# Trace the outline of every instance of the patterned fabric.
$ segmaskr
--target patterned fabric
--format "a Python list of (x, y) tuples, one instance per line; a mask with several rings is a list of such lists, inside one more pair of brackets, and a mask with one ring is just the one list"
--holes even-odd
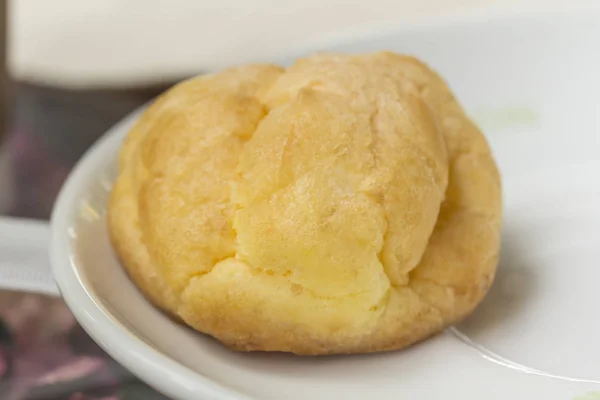
[[(157, 400), (166, 398), (135, 378), (100, 349), (75, 321), (62, 300), (35, 294), (0, 291), (0, 400)], [(114, 93), (105, 91), (69, 93), (25, 86), (21, 86), (19, 91), (15, 121), (3, 146), (9, 158), (12, 188), (0, 188), (13, 194), (7, 215), (43, 219), (48, 218), (55, 197), (73, 164), (97, 137), (124, 115), (148, 100), (162, 89), (131, 93), (127, 92)]]
[(1, 292), (0, 297), (0, 398), (10, 400), (152, 400), (165, 398), (134, 378), (100, 349), (75, 322), (70, 313), (59, 299), (50, 299), (40, 295), (6, 292)]

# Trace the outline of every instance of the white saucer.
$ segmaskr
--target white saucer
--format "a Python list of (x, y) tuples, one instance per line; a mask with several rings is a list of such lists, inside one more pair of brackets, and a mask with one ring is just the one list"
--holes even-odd
[(52, 261), (54, 273), (63, 296), (84, 328), (113, 356), (145, 381), (173, 398), (185, 400), (212, 399), (279, 399), (376, 400), (459, 398), (467, 400), (496, 399), (542, 399), (547, 400), (600, 399), (600, 263), (600, 46), (600, 14), (591, 12), (566, 15), (553, 14), (474, 19), (407, 28), (382, 29), (337, 40), (326, 49), (357, 52), (385, 49), (414, 54), (424, 59), (445, 76), (473, 117), (477, 119), (490, 140), (503, 174), (506, 209), (504, 243), (498, 277), (489, 296), (472, 317), (463, 324), (407, 351), (367, 356), (307, 358), (280, 355), (232, 353), (213, 341), (174, 323), (150, 306), (128, 280), (108, 243), (104, 217), (108, 192), (114, 177), (116, 152), (135, 114), (113, 129), (88, 153), (70, 177), (59, 198), (52, 220)]

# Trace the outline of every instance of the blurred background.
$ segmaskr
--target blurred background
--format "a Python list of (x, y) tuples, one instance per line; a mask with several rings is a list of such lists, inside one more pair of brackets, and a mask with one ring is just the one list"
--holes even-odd
[[(54, 199), (69, 171), (90, 145), (118, 120), (181, 79), (238, 63), (277, 60), (312, 43), (326, 42), (328, 38), (368, 29), (452, 18), (480, 13), (511, 13), (542, 9), (559, 11), (595, 1), (577, 0), (278, 0), (0, 0), (0, 198), (0, 215), (46, 220), (49, 216)], [(124, 400), (129, 399), (148, 400), (165, 398), (136, 380), (103, 353), (76, 324), (61, 300), (37, 295), (4, 290), (0, 292), (0, 400)]]

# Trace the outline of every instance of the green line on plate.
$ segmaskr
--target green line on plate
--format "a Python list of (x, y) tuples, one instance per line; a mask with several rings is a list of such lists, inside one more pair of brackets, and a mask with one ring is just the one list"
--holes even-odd
[(504, 106), (506, 107), (484, 108), (473, 113), (473, 116), (477, 123), (486, 128), (491, 129), (502, 129), (523, 126), (530, 126), (536, 124), (539, 120), (539, 113), (533, 108), (525, 106)]
[(573, 399), (574, 400), (600, 400), (600, 392), (596, 391), (592, 392), (589, 392), (586, 394), (582, 396), (578, 396)]

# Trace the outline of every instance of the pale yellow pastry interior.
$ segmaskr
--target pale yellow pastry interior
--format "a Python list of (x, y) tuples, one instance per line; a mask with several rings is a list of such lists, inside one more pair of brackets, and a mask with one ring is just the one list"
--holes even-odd
[(126, 138), (121, 151), (118, 176), (110, 199), (108, 224), (113, 244), (131, 278), (153, 303), (190, 326), (238, 350), (286, 351), (301, 354), (357, 353), (399, 349), (431, 336), (468, 315), (480, 302), (493, 281), (499, 253), (502, 206), (499, 173), (484, 136), (468, 118), (444, 81), (423, 63), (412, 57), (383, 52), (363, 55), (316, 55), (300, 60), (287, 69), (271, 65), (244, 66), (185, 81), (165, 93), (147, 109)]

